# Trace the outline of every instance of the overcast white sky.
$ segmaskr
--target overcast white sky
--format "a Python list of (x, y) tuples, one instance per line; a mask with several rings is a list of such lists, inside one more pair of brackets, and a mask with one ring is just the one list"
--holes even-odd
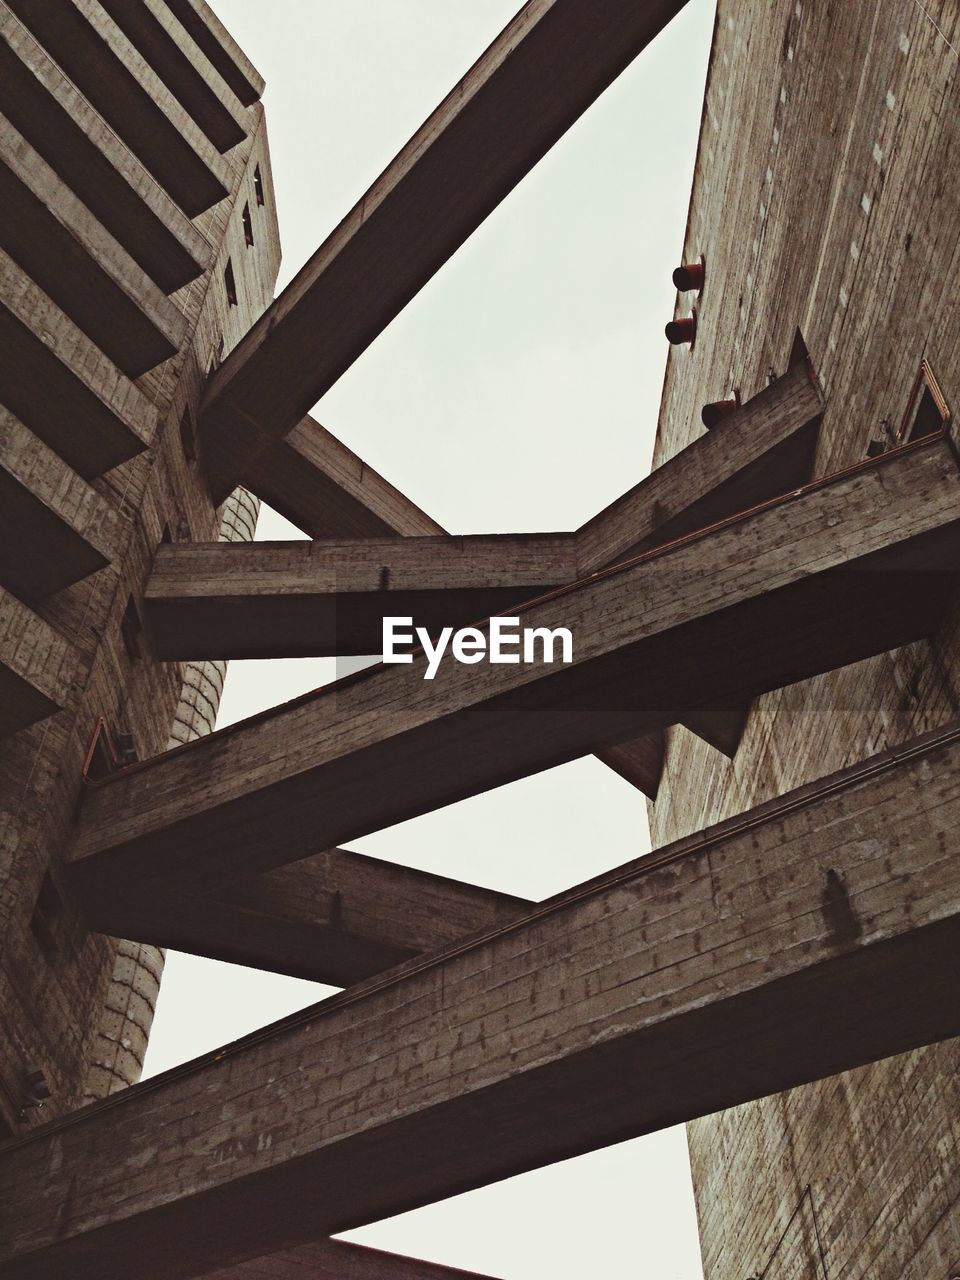
[[(690, 0), (688, 7), (569, 133), (319, 404), (315, 413), (325, 425), (453, 532), (531, 531), (574, 528), (649, 471), (674, 293), (669, 276), (682, 246), (715, 0)], [(265, 94), (284, 257), (279, 287), (285, 284), (518, 8), (514, 0), (212, 0), (217, 13), (268, 80)], [(560, 1280), (596, 1273), (612, 1280), (702, 1280), (684, 1133), (677, 1129), (594, 1153), (350, 1233), (349, 1239), (513, 1280)], [(354, 842), (361, 851), (535, 899), (546, 896), (647, 850), (645, 800), (591, 757)], [(321, 998), (329, 988), (171, 953), (145, 1069), (154, 1074)], [(219, 724), (224, 725), (333, 678), (331, 660), (231, 663)], [(258, 538), (301, 536), (273, 512), (263, 511)]]

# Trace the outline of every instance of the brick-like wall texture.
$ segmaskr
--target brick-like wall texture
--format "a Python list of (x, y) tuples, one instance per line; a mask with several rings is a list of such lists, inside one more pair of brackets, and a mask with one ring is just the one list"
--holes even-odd
[[(63, 862), (83, 794), (82, 767), (97, 719), (103, 717), (112, 734), (130, 734), (140, 759), (212, 728), (222, 686), (224, 666), (156, 662), (140, 623), (139, 602), (159, 542), (252, 537), (257, 501), (239, 491), (218, 511), (211, 503), (191, 433), (207, 374), (272, 301), (280, 254), (264, 115), (260, 102), (244, 107), (230, 101), (245, 136), (220, 154), (173, 92), (162, 91), (166, 117), (228, 190), (203, 212), (187, 218), (163, 184), (178, 185), (186, 169), (161, 162), (154, 134), (129, 144), (98, 112), (113, 109), (109, 93), (92, 104), (44, 49), (43, 13), (24, 4), (0, 16), (13, 59), (7, 69), (24, 102), (57, 100), (57, 110), (22, 111), (16, 126), (88, 207), (91, 254), (101, 242), (134, 299), (144, 272), (124, 264), (126, 254), (143, 256), (151, 217), (171, 231), (164, 253), (177, 241), (202, 264), (200, 275), (168, 295), (187, 323), (177, 353), (131, 381), (82, 330), (84, 299), (63, 293), (61, 311), (30, 278), (46, 269), (40, 233), (17, 244), (17, 304), (43, 341), (28, 351), (48, 369), (52, 350), (68, 370), (150, 442), (148, 449), (118, 466), (90, 470), (86, 479), (116, 518), (111, 564), (50, 596), (24, 601), (62, 643), (71, 676), (63, 711), (0, 741), (0, 1132), (26, 1128), (135, 1080), (139, 1075), (162, 966), (160, 952), (88, 932), (71, 896)], [(144, 58), (97, 7), (78, 4), (69, 22), (96, 20), (96, 39), (106, 39), (117, 77), (126, 64), (147, 85), (159, 84)], [(68, 438), (39, 410), (26, 427), (42, 436), (48, 449), (68, 448), (79, 467), (90, 439), (85, 422), (77, 419)], [(43, 1109), (23, 1108), (25, 1072), (42, 1069), (52, 1094)], [(63, 54), (78, 76), (88, 73), (73, 44)], [(19, 372), (4, 365), (4, 388), (13, 387)], [(39, 382), (20, 395), (22, 418)], [(100, 218), (110, 221), (111, 238), (96, 230)], [(229, 262), (235, 289), (231, 300), (225, 276)], [(136, 218), (124, 222), (119, 210), (136, 210)], [(191, 92), (185, 77), (177, 92)]]
[[(945, 2), (886, 4), (860, 0), (832, 6), (810, 0), (719, 0), (684, 259), (706, 258), (705, 290), (679, 296), (677, 315), (699, 312), (696, 347), (670, 351), (655, 460), (669, 458), (701, 432), (700, 406), (738, 392), (746, 400), (785, 369), (799, 328), (827, 401), (815, 471), (822, 475), (863, 459), (872, 438), (892, 439), (909, 422), (922, 358), (928, 361), (950, 406), (960, 410), (960, 350), (956, 283), (960, 174), (960, 11)], [(707, 1280), (814, 1278), (818, 1280), (949, 1280), (960, 1262), (958, 1042), (948, 1042), (697, 1121), (688, 1130)], [(658, 845), (960, 716), (957, 605), (932, 639), (757, 699), (732, 761), (680, 726), (668, 734), (665, 776), (650, 821)]]
[[(86, 1078), (84, 1101), (92, 1101), (137, 1082), (142, 1071), (162, 975), (165, 954), (164, 949), (117, 938), (116, 957)], [(167, 747), (172, 748), (214, 731), (228, 663), (221, 660), (182, 663), (183, 685)], [(221, 510), (219, 540), (232, 542), (253, 540), (260, 501), (246, 489), (238, 488), (228, 498)]]

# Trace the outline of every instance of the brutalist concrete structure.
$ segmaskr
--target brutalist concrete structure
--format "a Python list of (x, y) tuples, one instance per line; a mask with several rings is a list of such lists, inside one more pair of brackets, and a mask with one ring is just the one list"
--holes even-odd
[(80, 777), (112, 766), (111, 755), (140, 759), (212, 729), (224, 672), (211, 664), (157, 663), (143, 635), (142, 589), (158, 546), (190, 539), (252, 537), (257, 499), (240, 491), (217, 509), (204, 489), (194, 427), (204, 380), (272, 299), (280, 255), (259, 77), (204, 5), (48, 3), (3, 5), (0, 81), (2, 149), (3, 352), (0, 359), (3, 551), (0, 581), (3, 590), (2, 903), (0, 1121), (7, 1135), (138, 1080), (162, 965), (160, 950), (88, 932), (64, 877), (64, 852), (75, 816)]
[[(0, 7), (3, 217), (0, 370), (0, 851), (0, 1278), (447, 1277), (449, 1270), (329, 1241), (332, 1233), (605, 1144), (687, 1120), (707, 1277), (951, 1277), (960, 1259), (957, 1207), (960, 692), (957, 682), (960, 461), (957, 432), (958, 18), (946, 5), (719, 2), (689, 223), (674, 280), (678, 290), (653, 472), (577, 530), (539, 534), (453, 537), (309, 416), (309, 409), (581, 113), (684, 5), (671, 0), (530, 0), (276, 300), (279, 249), (258, 75), (203, 0), (10, 0)], [(656, 852), (539, 904), (359, 856), (342, 842), (590, 752), (649, 796)], [(541, 636), (567, 627), (577, 639), (573, 660), (473, 665), (382, 664), (226, 730), (211, 733), (228, 658), (376, 652), (385, 615), (412, 615), (430, 631), (473, 623), (482, 646), (510, 616)], [(158, 1079), (137, 1084), (166, 946), (333, 983), (342, 994)], [(260, 498), (302, 527), (307, 543), (251, 543)]]
[[(960, 331), (954, 285), (959, 227), (957, 13), (942, 5), (823, 4), (719, 4), (684, 257), (706, 262), (704, 288), (679, 295), (677, 316), (698, 316), (695, 348), (677, 350), (668, 366), (655, 462), (670, 456), (696, 437), (702, 402), (751, 397), (802, 348), (823, 393), (824, 407), (811, 476), (838, 471), (942, 429), (960, 407)], [(706, 1276), (951, 1277), (960, 1261), (958, 1042), (949, 1041), (693, 1122), (689, 1134)], [(925, 638), (728, 709), (729, 739), (712, 747), (681, 726), (669, 729), (664, 777), (650, 818), (657, 842), (674, 839), (941, 726), (956, 717), (960, 676), (956, 604), (953, 600)], [(871, 927), (851, 914), (849, 930)]]

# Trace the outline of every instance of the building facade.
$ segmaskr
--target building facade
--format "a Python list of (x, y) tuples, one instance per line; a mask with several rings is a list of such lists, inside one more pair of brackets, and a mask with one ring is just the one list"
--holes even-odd
[[(660, 464), (700, 434), (702, 403), (751, 397), (788, 367), (799, 333), (825, 400), (813, 474), (823, 476), (938, 427), (960, 404), (960, 330), (956, 281), (960, 208), (960, 69), (955, 8), (909, 4), (720, 0), (685, 245), (685, 260), (705, 259), (704, 288), (679, 294), (677, 317), (697, 315), (696, 344), (673, 350), (666, 376), (655, 463)], [(950, 1279), (960, 1261), (957, 1160), (960, 1136), (959, 1043), (948, 1041), (692, 1122), (688, 1129), (707, 1280), (765, 1277)], [(729, 757), (680, 725), (669, 730), (663, 779), (650, 815), (655, 844), (666, 843), (955, 719), (960, 705), (960, 651), (955, 607), (932, 638), (754, 699)]]
[(139, 1079), (162, 966), (161, 950), (86, 931), (64, 883), (64, 854), (86, 767), (95, 772), (110, 754), (139, 759), (213, 729), (225, 664), (155, 662), (143, 635), (140, 598), (157, 546), (166, 541), (252, 538), (257, 501), (242, 489), (214, 509), (200, 475), (195, 424), (203, 381), (271, 300), (280, 258), (259, 75), (202, 2), (3, 5), (0, 95), (3, 118), (3, 349), (0, 355), (0, 457), (5, 551), (0, 568), (5, 716), (0, 772), (0, 1124), (9, 1135)]

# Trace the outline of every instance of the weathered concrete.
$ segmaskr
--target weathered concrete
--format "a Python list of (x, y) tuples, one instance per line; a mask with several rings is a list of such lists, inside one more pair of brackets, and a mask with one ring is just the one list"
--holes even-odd
[(228, 493), (264, 441), (287, 433), (601, 93), (681, 9), (685, 0), (608, 0), (602, 24), (591, 0), (530, 0), (435, 111), (217, 371), (205, 395), (202, 425), (206, 462), (215, 498)]
[(669, 725), (712, 698), (742, 699), (927, 636), (937, 627), (955, 581), (960, 534), (960, 475), (951, 443), (940, 435), (890, 454), (587, 580), (521, 610), (524, 627), (568, 628), (575, 638), (574, 663), (465, 666), (448, 660), (432, 681), (424, 680), (425, 658), (403, 666), (377, 667), (122, 774), (88, 791), (75, 846), (75, 872), (108, 887), (115, 875), (143, 885), (181, 875), (205, 884), (286, 862), (593, 751)]
[(0, 245), (52, 299), (128, 377), (135, 378), (174, 354), (186, 337), (186, 318), (5, 117), (0, 114), (0, 196), (5, 210), (0, 230)]
[(52, 715), (67, 705), (77, 692), (79, 666), (67, 640), (24, 604), (0, 587), (0, 736), (7, 736)]
[(79, 893), (89, 925), (104, 932), (261, 969), (267, 969), (335, 986), (346, 987), (413, 957), (514, 919), (535, 905), (525, 900), (336, 848), (205, 894), (170, 886), (155, 889), (149, 896), (125, 893), (121, 882), (114, 892)]
[(84, 479), (99, 476), (147, 448), (156, 429), (157, 412), (147, 398), (34, 283), (11, 258), (0, 249), (0, 401)]
[(5, 4), (0, 5), (0, 109), (129, 254), (166, 293), (172, 293), (201, 274), (212, 263), (212, 249), (202, 234), (115, 134)]
[(226, 197), (232, 186), (230, 171), (215, 148), (98, 3), (92, 0), (6, 0), (13, 12), (32, 31), (89, 102), (188, 215), (193, 218)]
[[(671, 458), (697, 436), (702, 402), (752, 393), (784, 365), (799, 327), (824, 389), (825, 406), (817, 453), (818, 474), (859, 462), (873, 439), (890, 442), (911, 428), (921, 359), (927, 360), (955, 416), (960, 406), (957, 273), (960, 214), (960, 61), (960, 9), (945, 3), (890, 5), (854, 0), (835, 6), (778, 0), (719, 0), (692, 199), (678, 261), (707, 257), (705, 291), (678, 298), (678, 316), (698, 306), (697, 348), (670, 352), (654, 463)], [(960, 1264), (960, 1042), (952, 1040), (697, 1121), (688, 1129), (706, 1280), (766, 1274), (768, 1280), (804, 1276), (867, 1280), (949, 1280)], [(941, 628), (927, 640), (756, 699), (733, 764), (682, 729), (670, 730), (666, 767), (650, 824), (654, 844), (664, 843), (955, 718), (960, 706), (960, 602), (955, 601)]]
[(7, 1146), (0, 1161), (0, 1272), (4, 1280), (62, 1280), (86, 1265), (105, 1280), (119, 1280), (135, 1267), (144, 1280), (175, 1280), (378, 1219), (483, 1183), (767, 1094), (960, 1032), (952, 960), (960, 940), (960, 729), (953, 729), (802, 789), (563, 894), (493, 934), (412, 964)]
[(220, 152), (227, 152), (247, 135), (246, 116), (243, 106), (163, 0), (142, 0), (141, 4), (131, 5), (121, 0), (102, 0), (102, 5), (164, 83)]
[(0, 406), (0, 583), (25, 600), (39, 599), (62, 589), (106, 566), (116, 552), (119, 523), (115, 509), (7, 410)]

